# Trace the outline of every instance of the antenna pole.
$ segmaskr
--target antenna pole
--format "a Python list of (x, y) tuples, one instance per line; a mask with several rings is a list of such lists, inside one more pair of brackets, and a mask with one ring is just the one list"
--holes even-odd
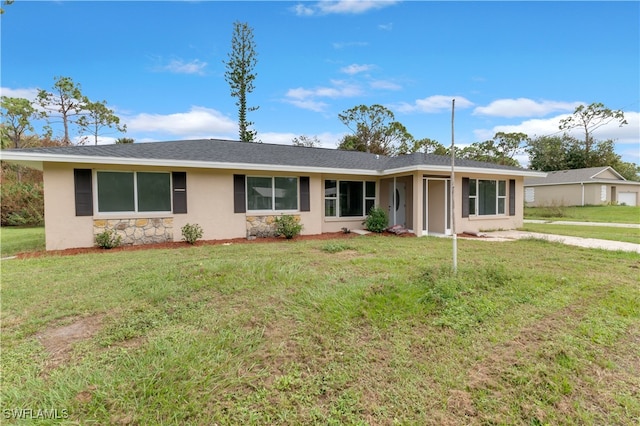
[(451, 228), (453, 239), (453, 270), (454, 274), (457, 274), (457, 237), (455, 223), (455, 194), (454, 190), (455, 182), (455, 156), (454, 133), (454, 122), (455, 100), (454, 98), (452, 101), (451, 130), (451, 169), (450, 192), (450, 207), (451, 205), (450, 214)]

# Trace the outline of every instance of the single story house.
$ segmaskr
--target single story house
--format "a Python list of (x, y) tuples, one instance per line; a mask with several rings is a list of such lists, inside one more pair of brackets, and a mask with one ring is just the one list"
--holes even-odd
[[(271, 232), (274, 218), (283, 214), (295, 215), (303, 225), (302, 234), (340, 232), (342, 228), (361, 229), (368, 211), (374, 206), (386, 209), (389, 214), (389, 225), (400, 224), (419, 236), (430, 234), (451, 235), (450, 207), (451, 166), (449, 157), (419, 153), (390, 157), (361, 152), (211, 139), (89, 146), (51, 147), (1, 151), (2, 160), (29, 166), (43, 171), (46, 245), (47, 250), (94, 246), (96, 236), (108, 228), (117, 229), (126, 245), (181, 240), (181, 228), (186, 224), (198, 224), (204, 229), (203, 239), (212, 240), (266, 235)], [(523, 224), (523, 182), (525, 177), (542, 177), (544, 173), (513, 167), (475, 161), (457, 160), (455, 168), (455, 232), (518, 228)]]
[(611, 204), (622, 204), (632, 206), (638, 206), (640, 187), (640, 182), (628, 181), (610, 166), (548, 172), (546, 177), (526, 177), (524, 181), (525, 193), (525, 202), (527, 206), (537, 207), (544, 206), (577, 206)]

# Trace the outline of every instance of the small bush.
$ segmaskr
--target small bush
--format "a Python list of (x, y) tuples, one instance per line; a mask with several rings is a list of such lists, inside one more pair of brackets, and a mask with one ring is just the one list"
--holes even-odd
[(108, 229), (103, 232), (97, 235), (96, 236), (96, 245), (101, 248), (105, 249), (109, 249), (117, 247), (121, 245), (122, 241), (121, 236), (117, 234), (115, 230), (111, 229)]
[(183, 240), (190, 244), (195, 244), (195, 242), (203, 236), (203, 231), (199, 224), (185, 224), (181, 229)]
[(372, 207), (367, 217), (364, 222), (366, 229), (372, 232), (381, 233), (385, 230), (388, 225), (388, 218), (387, 214), (383, 209), (376, 207)]
[(298, 235), (302, 231), (303, 225), (299, 223), (299, 219), (291, 215), (283, 215), (276, 218), (275, 221), (275, 232), (276, 236), (284, 235), (286, 239), (291, 239)]

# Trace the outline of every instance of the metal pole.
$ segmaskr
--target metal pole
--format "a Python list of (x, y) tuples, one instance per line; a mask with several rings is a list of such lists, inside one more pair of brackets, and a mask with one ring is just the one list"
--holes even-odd
[(451, 228), (453, 236), (453, 270), (454, 274), (457, 274), (457, 237), (455, 223), (455, 194), (454, 190), (455, 182), (455, 156), (454, 133), (454, 122), (455, 100), (454, 98), (452, 101), (451, 130), (451, 170), (450, 193), (450, 200), (451, 210), (450, 212)]

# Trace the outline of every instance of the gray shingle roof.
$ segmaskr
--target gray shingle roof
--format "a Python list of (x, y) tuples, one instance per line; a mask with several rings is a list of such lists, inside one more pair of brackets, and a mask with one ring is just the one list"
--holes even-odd
[(525, 178), (524, 186), (544, 185), (563, 184), (595, 182), (612, 181), (625, 181), (624, 178), (615, 179), (599, 177), (598, 175), (607, 169), (611, 169), (616, 174), (615, 170), (606, 165), (602, 167), (598, 167), (577, 169), (556, 171), (546, 172), (548, 173), (546, 178), (538, 177)]
[[(321, 148), (315, 148), (259, 143), (249, 143), (227, 140), (208, 139), (204, 140), (190, 140), (90, 146), (46, 147), (10, 151), (17, 152), (62, 156), (101, 157), (131, 159), (183, 161), (262, 165), (276, 165), (300, 167), (310, 167), (369, 170), (373, 171), (395, 169), (414, 166), (449, 166), (451, 157), (419, 153), (390, 157), (360, 152)], [(468, 160), (456, 159), (456, 166), (491, 169), (510, 170), (523, 172), (527, 170), (521, 168)]]

